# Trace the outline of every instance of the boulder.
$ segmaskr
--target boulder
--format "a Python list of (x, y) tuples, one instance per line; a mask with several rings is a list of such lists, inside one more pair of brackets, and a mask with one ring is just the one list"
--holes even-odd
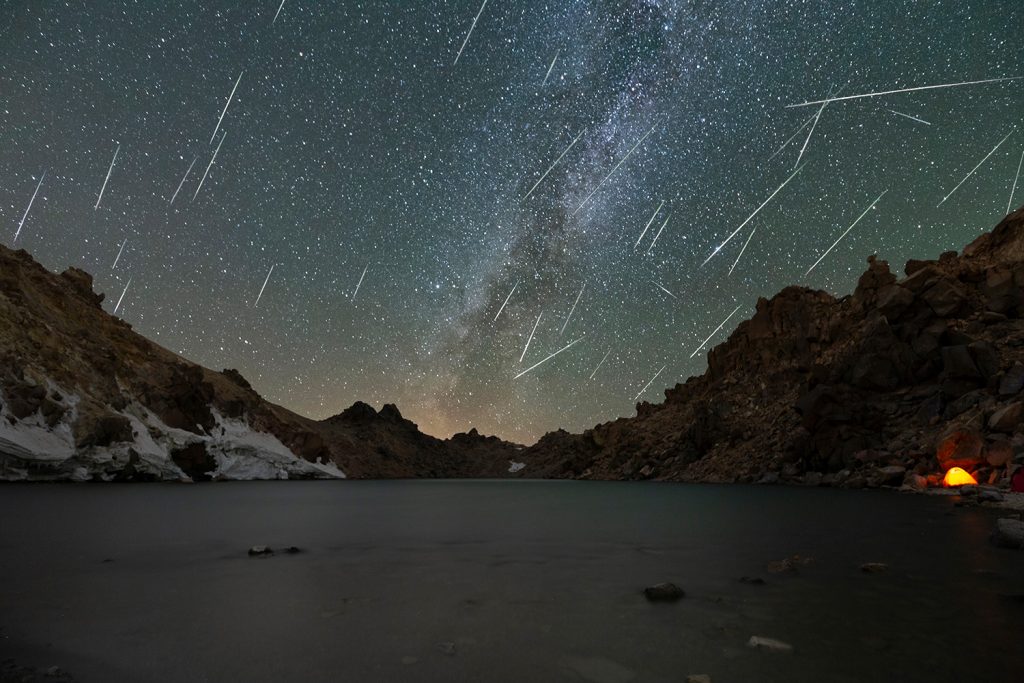
[(982, 455), (984, 441), (978, 433), (961, 429), (957, 429), (941, 440), (937, 448), (936, 455), (940, 468), (945, 471), (953, 467), (960, 467), (967, 470), (973, 470), (984, 462)]
[(989, 428), (995, 431), (1006, 433), (1013, 433), (1017, 428), (1024, 413), (1024, 403), (1018, 401), (1009, 404), (1001, 408), (991, 415), (988, 421)]
[(945, 318), (955, 316), (966, 304), (967, 298), (963, 291), (948, 278), (943, 277), (926, 289), (921, 295), (923, 299), (937, 316)]
[(1008, 441), (1004, 439), (991, 442), (987, 446), (985, 450), (985, 458), (988, 464), (993, 467), (1003, 467), (1009, 463), (1013, 458), (1014, 453), (1012, 444)]
[(889, 568), (887, 564), (878, 562), (869, 562), (861, 565), (860, 570), (865, 573), (880, 573), (885, 571)]
[(1001, 377), (998, 389), (998, 393), (1002, 396), (1012, 396), (1018, 394), (1024, 387), (1024, 364), (1017, 362)]
[(991, 537), (992, 541), (997, 547), (1015, 549), (1024, 549), (1024, 522), (1019, 519), (1011, 518), (1002, 518), (996, 521), (996, 527)]
[(685, 591), (671, 582), (664, 582), (645, 588), (643, 592), (645, 597), (652, 602), (675, 602), (685, 597)]
[(268, 557), (274, 554), (273, 550), (269, 546), (263, 545), (254, 545), (248, 551), (248, 555), (254, 557)]
[(902, 483), (907, 469), (903, 466), (893, 465), (879, 468), (875, 471), (875, 477), (880, 485), (898, 485)]

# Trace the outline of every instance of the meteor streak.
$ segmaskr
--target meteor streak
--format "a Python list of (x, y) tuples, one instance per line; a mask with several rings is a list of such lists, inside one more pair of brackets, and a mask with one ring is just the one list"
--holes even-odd
[(739, 310), (740, 306), (737, 306), (721, 324), (717, 327), (715, 329), (690, 356), (692, 359), (707, 343), (728, 321), (735, 313)]
[[(219, 118), (210, 140), (209, 145), (213, 142), (228, 108), (230, 105), (236, 90), (245, 71), (242, 71), (237, 79)], [(275, 19), (276, 21), (276, 14)]]
[(552, 71), (558, 57), (560, 50), (558, 50), (552, 60), (542, 83), (542, 87), (546, 84)]
[(551, 354), (539, 362), (516, 375), (513, 379), (517, 379), (531, 371), (571, 347), (583, 339), (584, 337), (582, 336), (571, 342), (557, 351)]
[(886, 190), (881, 193), (864, 211), (821, 256), (812, 266), (805, 271), (804, 276), (806, 277), (830, 252), (853, 228), (878, 202), (889, 190)]
[(586, 283), (584, 283), (565, 321), (564, 322), (559, 334), (559, 335), (563, 334), (571, 318), (580, 299), (585, 288)]
[(214, 152), (214, 153), (194, 194), (193, 201), (195, 200), (198, 195), (209, 172), (212, 167), (226, 136), (226, 132), (222, 136), (221, 140)]
[(274, 17), (272, 21), (272, 25), (274, 25), (284, 5), (286, 0), (281, 0), (281, 2), (277, 11), (274, 16)]
[(979, 84), (1018, 80), (1024, 77), (1024, 76), (1018, 76), (1016, 77), (1009, 77), (988, 79), (924, 86), (883, 91), (854, 95), (838, 97), (831, 97), (824, 100), (810, 101), (795, 104), (787, 105), (786, 108), (792, 108), (808, 106), (831, 102), (842, 101), (901, 93), (934, 89), (939, 89), (956, 87)]
[(1015, 127), (1001, 140), (996, 145), (951, 191), (940, 201), (937, 207), (942, 205), (964, 182), (971, 177), (990, 156), (1015, 132)]
[(37, 195), (43, 181), (46, 175), (46, 171), (44, 171), (39, 180), (24, 214), (23, 215), (13, 239), (12, 244), (16, 243), (16, 242), (31, 208)]
[(656, 123), (629, 151), (611, 170), (585, 199), (580, 204), (574, 211), (572, 215), (576, 214), (604, 184), (618, 168), (622, 165), (656, 128)]
[(612, 348), (609, 349), (599, 363), (594, 369), (592, 373), (589, 378), (591, 381), (595, 376), (598, 370), (604, 363), (608, 356), (610, 355)]
[(362, 283), (368, 269), (368, 263), (364, 268), (364, 270), (359, 280), (352, 296), (353, 302), (356, 296), (357, 295)]
[(527, 199), (560, 161), (575, 145), (585, 132), (584, 128), (556, 160), (551, 165), (523, 198), (523, 200)]
[(273, 270), (276, 264), (272, 264), (258, 295), (253, 307), (257, 307), (260, 300), (269, 280)]
[(133, 278), (130, 277), (113, 311), (115, 315), (119, 308), (130, 285)]
[(1012, 187), (1011, 192), (1009, 199), (1006, 213), (1009, 214), (1020, 173), (1022, 164), (1024, 164), (1024, 149), (1022, 152)]
[(670, 213), (661, 225), (655, 237), (649, 247), (646, 253), (649, 254), (654, 247), (658, 239), (670, 220), (672, 214)]
[(467, 43), (470, 38), (479, 18), (481, 15), (487, 3), (487, 0), (483, 0), (479, 10), (472, 23), (463, 43), (462, 44), (454, 61), (453, 66), (456, 65)]
[(888, 109), (889, 112), (908, 119), (927, 125), (932, 125), (931, 123), (917, 117), (897, 111), (892, 109)]
[(634, 249), (636, 249), (648, 230), (658, 214), (665, 203), (664, 199), (649, 220), (634, 246)]
[(660, 283), (652, 279), (652, 283), (653, 283), (663, 291), (674, 299), (678, 299), (678, 297)]
[(127, 241), (126, 237), (123, 242), (111, 267), (112, 270), (115, 269), (118, 262), (121, 256)]
[(790, 138), (785, 141), (767, 160), (770, 161), (783, 151), (802, 130), (816, 118), (816, 114), (812, 114), (793, 134)]
[(498, 318), (504, 309), (517, 287), (518, 287), (519, 281), (517, 281), (499, 309), (492, 322), (496, 322)]
[(746, 220), (723, 241), (701, 265), (703, 266), (715, 256), (750, 220), (754, 218), (761, 209), (770, 202), (772, 198), (788, 184), (802, 169), (806, 165), (806, 161), (804, 164), (798, 167)]
[(519, 362), (522, 362), (529, 347), (531, 343), (540, 320), (542, 315), (543, 311), (541, 311), (530, 334), (522, 353)]
[(94, 210), (98, 209), (110, 177), (119, 152), (120, 144), (118, 143), (107, 173), (99, 194), (97, 201), (94, 207)]
[(664, 370), (668, 366), (662, 366), (654, 376), (641, 390), (634, 399), (634, 401), (638, 400), (641, 395), (650, 387), (657, 378)]
[(193, 161), (188, 168), (182, 178), (180, 182), (169, 203), (171, 206), (181, 189), (190, 172), (194, 166), (198, 158), (199, 157), (195, 157)]

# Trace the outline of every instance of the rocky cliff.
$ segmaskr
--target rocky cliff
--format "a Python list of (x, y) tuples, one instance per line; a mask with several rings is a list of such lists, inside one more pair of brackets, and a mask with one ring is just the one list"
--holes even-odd
[(663, 404), (638, 403), (637, 415), (596, 426), (582, 434), (550, 433), (523, 454), (531, 476), (721, 481), (725, 482), (780, 481), (851, 486), (904, 485), (919, 488), (937, 484), (942, 472), (954, 465), (970, 470), (981, 483), (1006, 484), (1024, 460), (1024, 394), (1024, 208), (1005, 218), (992, 232), (983, 235), (962, 251), (942, 254), (936, 261), (908, 261), (902, 278), (892, 273), (887, 263), (872, 256), (853, 294), (840, 298), (802, 287), (788, 287), (770, 299), (759, 299), (753, 318), (739, 324), (728, 340), (708, 352), (708, 371), (666, 391)]
[(93, 292), (91, 275), (73, 268), (55, 276), (23, 252), (0, 248), (0, 480), (175, 480), (409, 476), (497, 476), (508, 471), (517, 446), (471, 433), (443, 441), (423, 434), (391, 405), (379, 412), (360, 402), (335, 417), (318, 423), (263, 400), (237, 370), (217, 372), (190, 362), (135, 333), (127, 323), (102, 311), (103, 295)]

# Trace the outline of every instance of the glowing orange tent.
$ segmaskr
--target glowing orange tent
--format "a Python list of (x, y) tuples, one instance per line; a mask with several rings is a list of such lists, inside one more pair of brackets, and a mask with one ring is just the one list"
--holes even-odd
[(953, 487), (965, 485), (973, 485), (978, 483), (967, 471), (959, 467), (951, 467), (946, 473), (943, 479), (943, 485), (947, 487)]

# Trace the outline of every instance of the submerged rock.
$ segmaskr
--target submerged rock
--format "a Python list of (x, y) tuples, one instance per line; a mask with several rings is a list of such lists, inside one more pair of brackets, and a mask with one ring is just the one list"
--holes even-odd
[(645, 597), (652, 602), (675, 602), (685, 597), (685, 591), (671, 582), (664, 582), (645, 588), (643, 592)]
[(793, 646), (780, 640), (759, 636), (751, 636), (747, 643), (748, 647), (775, 652), (779, 652), (788, 653), (793, 651)]
[(992, 535), (991, 540), (997, 547), (1013, 549), (1024, 549), (1024, 522), (1019, 519), (1011, 518), (1002, 518), (996, 521), (996, 527)]
[(248, 551), (249, 556), (271, 556), (275, 553), (271, 548), (265, 545), (256, 545), (251, 547)]

